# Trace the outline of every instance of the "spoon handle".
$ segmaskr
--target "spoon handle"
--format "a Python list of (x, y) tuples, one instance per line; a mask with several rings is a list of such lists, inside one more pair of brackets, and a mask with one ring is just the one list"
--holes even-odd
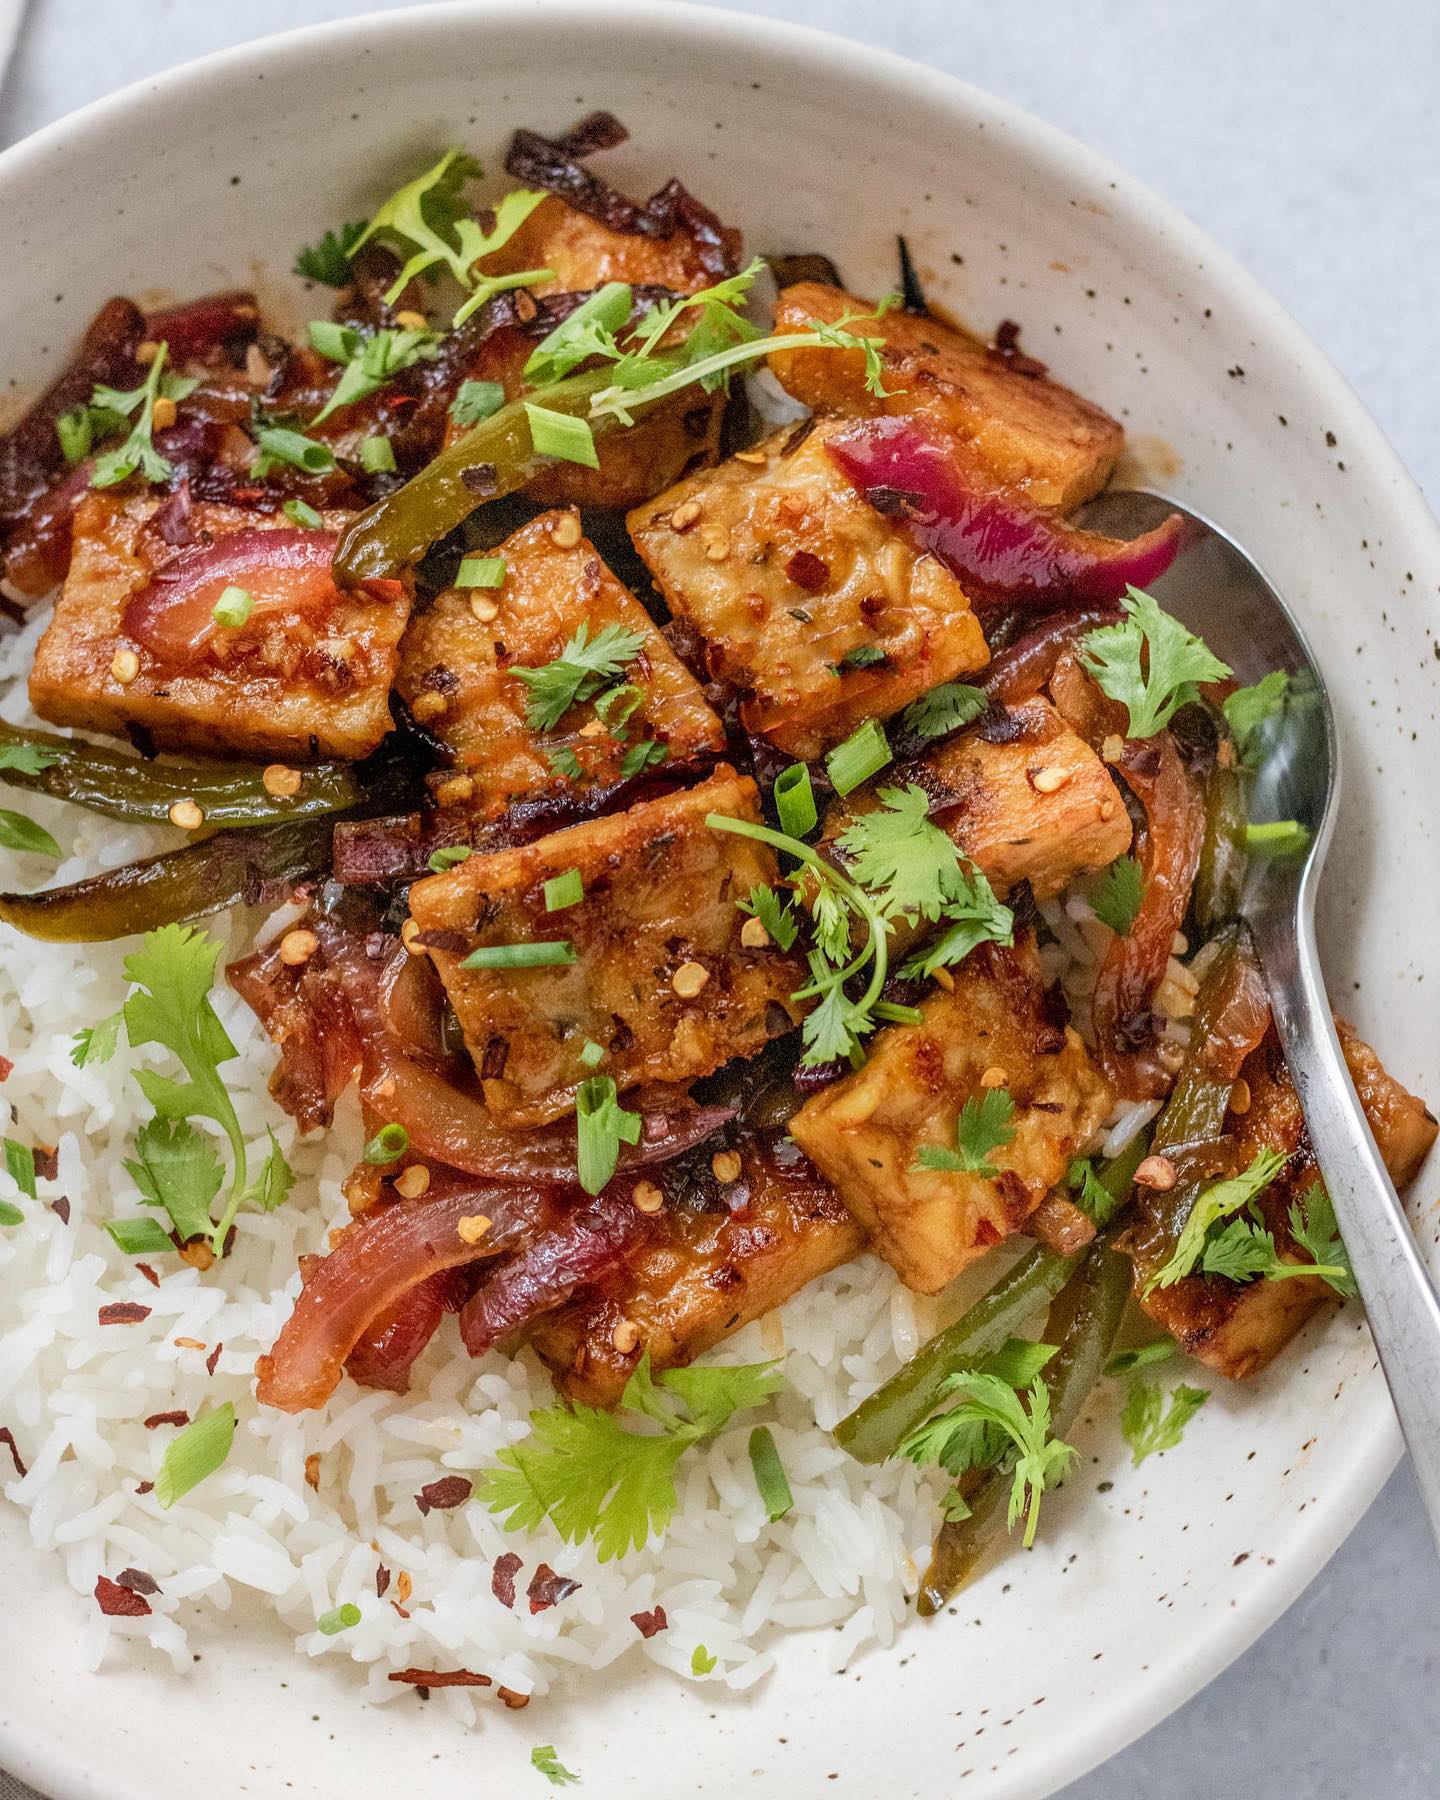
[(1337, 1037), (1320, 970), (1313, 923), (1313, 881), (1302, 882), (1292, 936), (1275, 908), (1267, 931), (1263, 912), (1255, 935), (1271, 996), (1275, 1026), (1301, 1101), (1308, 1129), (1354, 1272), (1437, 1545), (1440, 1550), (1440, 1299), (1421, 1259), (1408, 1218), (1367, 1125)]

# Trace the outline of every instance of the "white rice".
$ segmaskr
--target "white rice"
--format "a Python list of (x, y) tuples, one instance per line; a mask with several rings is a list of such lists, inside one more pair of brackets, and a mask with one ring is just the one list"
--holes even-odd
[[(35, 1548), (58, 1557), (75, 1597), (86, 1665), (159, 1655), (183, 1673), (220, 1614), (246, 1589), (272, 1611), (298, 1652), (342, 1665), (369, 1701), (392, 1702), (407, 1689), (386, 1679), (391, 1670), (472, 1668), (520, 1695), (626, 1658), (645, 1657), (684, 1678), (722, 1681), (736, 1690), (762, 1680), (786, 1631), (829, 1628), (837, 1670), (867, 1645), (888, 1645), (904, 1617), (924, 1564), (941, 1480), (902, 1461), (869, 1468), (850, 1460), (827, 1434), (842, 1415), (885, 1379), (960, 1306), (958, 1292), (942, 1307), (906, 1291), (871, 1257), (829, 1275), (724, 1345), (723, 1360), (759, 1360), (784, 1352), (786, 1387), (766, 1413), (794, 1493), (794, 1511), (768, 1524), (747, 1459), (755, 1414), (690, 1456), (679, 1472), (680, 1507), (663, 1544), (606, 1564), (548, 1531), (512, 1537), (477, 1504), (421, 1516), (414, 1497), (421, 1486), (449, 1472), (475, 1477), (502, 1446), (525, 1435), (530, 1409), (553, 1402), (549, 1378), (530, 1355), (471, 1360), (458, 1347), (452, 1322), (417, 1364), (408, 1397), (365, 1391), (345, 1381), (325, 1409), (294, 1416), (256, 1406), (252, 1374), (299, 1291), (298, 1257), (325, 1250), (327, 1231), (350, 1218), (339, 1184), (353, 1166), (362, 1140), (354, 1100), (341, 1104), (334, 1130), (310, 1141), (267, 1098), (273, 1051), (248, 1009), (222, 984), (215, 1001), (240, 1057), (226, 1066), (242, 1125), (253, 1141), (272, 1125), (299, 1177), (288, 1205), (269, 1216), (243, 1215), (233, 1254), (204, 1275), (164, 1258), (158, 1289), (116, 1248), (103, 1221), (139, 1210), (122, 1161), (147, 1113), (125, 1048), (108, 1064), (79, 1070), (69, 1061), (78, 1030), (122, 1001), (124, 947), (43, 945), (6, 932), (0, 945), (0, 1047), (15, 1065), (2, 1090), (13, 1136), (26, 1143), (59, 1143), (58, 1178), (29, 1201), (0, 1173), (0, 1196), (17, 1202), (24, 1225), (0, 1231), (0, 1425), (10, 1426), (29, 1471), (16, 1477), (0, 1444), (0, 1479), (10, 1502), (26, 1513)], [(147, 1415), (233, 1403), (240, 1423), (226, 1464), (168, 1510), (136, 1490), (154, 1480), (173, 1427), (146, 1430)], [(53, 878), (63, 881), (134, 858), (174, 838), (25, 795), (25, 809), (52, 829), (69, 852)], [(1051, 970), (1084, 1006), (1084, 967), (1094, 968), (1103, 931), (1082, 901), (1046, 908)], [(97, 1577), (140, 1568), (161, 1584), (148, 1618), (102, 1617), (93, 1598)], [(23, 675), (42, 621), (0, 645), (0, 716), (28, 720)], [(541, 1560), (582, 1584), (561, 1604), (532, 1615), (523, 1588)], [(492, 1560), (519, 1551), (519, 1597), (513, 1611), (493, 1597)], [(462, 1721), (472, 1722), (486, 1703), (473, 1689), (437, 1689), (436, 1699)], [(97, 1309), (109, 1302), (137, 1301), (151, 1310), (142, 1323), (100, 1327)], [(255, 943), (256, 918), (208, 924), (236, 954)], [(1117, 1109), (1105, 1148), (1116, 1149), (1148, 1116), (1146, 1108)], [(349, 1602), (361, 1623), (332, 1637), (316, 1628), (324, 1612)], [(669, 1627), (647, 1641), (630, 1615), (665, 1607)], [(4, 885), (35, 885), (43, 872), (33, 858), (4, 870)], [(716, 1661), (712, 1675), (691, 1676), (691, 1654), (701, 1644)], [(307, 1457), (319, 1457), (318, 1489), (305, 1481)], [(383, 1599), (375, 1592), (378, 1566), (393, 1573)], [(62, 1193), (70, 1204), (64, 1224), (49, 1203)], [(293, 919), (287, 908), (266, 925), (267, 936)]]

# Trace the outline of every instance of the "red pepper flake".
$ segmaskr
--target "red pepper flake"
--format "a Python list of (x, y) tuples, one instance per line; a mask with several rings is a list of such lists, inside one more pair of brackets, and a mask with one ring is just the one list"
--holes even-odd
[(71, 1203), (66, 1195), (60, 1194), (50, 1201), (51, 1210), (61, 1219), (62, 1223), (68, 1226), (71, 1218)]
[(801, 550), (792, 555), (786, 566), (786, 574), (792, 583), (810, 593), (817, 593), (824, 589), (830, 578), (830, 569), (823, 559), (809, 551)]
[(54, 1147), (37, 1146), (33, 1150), (35, 1172), (38, 1179), (55, 1180), (58, 1175), (58, 1149)]
[(578, 1590), (581, 1584), (570, 1578), (559, 1575), (547, 1564), (542, 1562), (538, 1567), (526, 1590), (531, 1614), (537, 1614), (562, 1601)]
[(135, 1594), (144, 1595), (160, 1594), (162, 1590), (159, 1583), (147, 1572), (133, 1568), (126, 1568), (116, 1578), (117, 1584)]
[(409, 1620), (412, 1614), (396, 1601), (391, 1601), (392, 1608), (402, 1620)]
[(15, 1065), (12, 1060), (0, 1054), (0, 1082), (5, 1081), (13, 1071)]
[(137, 1484), (135, 1491), (137, 1496), (149, 1494), (153, 1491), (154, 1485), (153, 1481), (146, 1480)]
[(423, 1516), (434, 1510), (449, 1510), (464, 1504), (471, 1496), (473, 1484), (469, 1479), (461, 1476), (448, 1476), (425, 1485), (414, 1497)]
[(27, 1468), (20, 1454), (11, 1427), (0, 1427), (0, 1443), (8, 1447), (17, 1474), (23, 1479), (27, 1473)]
[(147, 1599), (103, 1575), (97, 1579), (94, 1591), (94, 1596), (101, 1612), (108, 1617), (140, 1617), (149, 1615), (152, 1610)]
[(146, 1418), (143, 1422), (146, 1430), (153, 1430), (162, 1425), (184, 1426), (190, 1422), (190, 1414), (184, 1408), (157, 1413)]
[(214, 1372), (223, 1349), (223, 1341), (218, 1343), (207, 1357), (205, 1363), (207, 1374), (213, 1376)]
[(135, 1266), (151, 1285), (157, 1288), (160, 1286), (160, 1276), (150, 1264), (138, 1260)]
[(492, 1572), (492, 1593), (506, 1608), (513, 1608), (516, 1592), (515, 1577), (524, 1560), (515, 1552), (508, 1552), (496, 1557)]
[(631, 1615), (631, 1619), (644, 1639), (648, 1640), (658, 1633), (668, 1628), (668, 1619), (664, 1607), (658, 1604), (651, 1612), (641, 1612)]
[(150, 1317), (151, 1308), (134, 1302), (118, 1302), (101, 1306), (98, 1313), (98, 1324), (103, 1325), (137, 1323)]
[(388, 1673), (388, 1681), (413, 1685), (422, 1690), (433, 1688), (458, 1686), (488, 1687), (493, 1685), (491, 1677), (464, 1669), (445, 1671), (429, 1671), (413, 1667)]
[(382, 1564), (377, 1567), (375, 1582), (377, 1597), (383, 1598), (391, 1582), (391, 1572), (389, 1568)]

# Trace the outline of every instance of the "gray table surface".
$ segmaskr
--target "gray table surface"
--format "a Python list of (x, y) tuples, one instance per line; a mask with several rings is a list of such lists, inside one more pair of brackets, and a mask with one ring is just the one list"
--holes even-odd
[[(1431, 0), (1103, 0), (888, 0), (730, 0), (739, 9), (826, 27), (956, 73), (1023, 105), (1110, 155), (1184, 209), (1248, 266), (1335, 357), (1432, 497), (1440, 488), (1433, 371), (1440, 362), (1440, 133), (1434, 120), (1440, 61), (1440, 8)], [(1223, 1677), (1143, 1740), (1067, 1791), (1067, 1800), (1197, 1800), (1207, 1797), (1429, 1800), (1440, 1788), (1433, 1713), (1440, 1662), (1440, 1581), (1412, 1478), (1402, 1467), (1338, 1556), (1295, 1607)], [(379, 7), (343, 0), (32, 0), (14, 63), (0, 94), (0, 144), (9, 143), (77, 106), (159, 68), (251, 37)], [(0, 1800), (26, 1798), (0, 1775)]]

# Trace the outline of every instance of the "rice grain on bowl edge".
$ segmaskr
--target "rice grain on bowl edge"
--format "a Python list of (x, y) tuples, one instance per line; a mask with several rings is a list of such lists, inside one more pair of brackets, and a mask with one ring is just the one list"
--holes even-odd
[[(785, 1519), (769, 1523), (748, 1458), (749, 1413), (679, 1466), (679, 1507), (664, 1540), (617, 1562), (561, 1541), (550, 1527), (518, 1536), (477, 1503), (420, 1511), (418, 1490), (447, 1475), (474, 1478), (555, 1396), (548, 1376), (530, 1353), (469, 1358), (444, 1330), (415, 1367), (409, 1395), (367, 1390), (346, 1380), (324, 1409), (292, 1415), (256, 1406), (252, 1375), (299, 1293), (298, 1258), (325, 1252), (328, 1230), (351, 1219), (341, 1188), (364, 1142), (353, 1092), (326, 1134), (306, 1141), (266, 1093), (275, 1052), (249, 1009), (222, 983), (213, 1000), (239, 1054), (226, 1076), (242, 1125), (252, 1140), (272, 1126), (297, 1173), (296, 1192), (276, 1213), (246, 1213), (230, 1254), (205, 1273), (169, 1261), (158, 1287), (108, 1237), (103, 1222), (135, 1210), (121, 1164), (147, 1111), (125, 1051), (108, 1064), (73, 1067), (71, 1041), (124, 999), (126, 944), (46, 945), (6, 931), (0, 941), (0, 1047), (15, 1066), (0, 1090), (19, 1140), (59, 1146), (57, 1174), (32, 1202), (0, 1173), (0, 1195), (23, 1207), (25, 1223), (0, 1233), (0, 1425), (11, 1429), (27, 1473), (6, 1469), (4, 1496), (26, 1512), (35, 1549), (60, 1556), (85, 1624), (84, 1664), (156, 1651), (185, 1673), (216, 1609), (225, 1613), (246, 1590), (292, 1634), (297, 1652), (359, 1664), (368, 1701), (392, 1703), (412, 1684), (389, 1679), (402, 1670), (473, 1670), (507, 1692), (507, 1704), (545, 1694), (570, 1672), (604, 1669), (628, 1652), (691, 1680), (696, 1645), (717, 1659), (711, 1678), (739, 1691), (764, 1678), (786, 1631), (829, 1628), (828, 1667), (839, 1672), (864, 1645), (892, 1643), (925, 1563), (943, 1476), (900, 1460), (861, 1466), (832, 1441), (830, 1427), (910, 1357), (961, 1305), (912, 1295), (879, 1260), (867, 1256), (816, 1281), (778, 1312), (728, 1339), (719, 1361), (750, 1362), (783, 1354), (785, 1386), (766, 1411), (795, 1499)], [(178, 1425), (155, 1415), (201, 1412), (231, 1402), (239, 1424), (225, 1465), (164, 1511), (150, 1489)], [(70, 851), (53, 878), (72, 881), (169, 841), (150, 828), (128, 830), (36, 796), (33, 810)], [(1047, 905), (1046, 973), (1080, 996), (1097, 958), (1079, 924), (1089, 907)], [(0, 647), (0, 717), (33, 725), (23, 683), (43, 614)], [(138, 1572), (159, 1585), (138, 1616), (106, 1616), (94, 1600), (97, 1581)], [(524, 1591), (542, 1562), (577, 1586), (559, 1602), (533, 1611)], [(1152, 1104), (1118, 1106), (1103, 1131), (1111, 1155), (1155, 1112)], [(465, 1724), (483, 1717), (485, 1690), (445, 1685), (434, 1697)], [(255, 945), (254, 920), (205, 922), (236, 954)], [(522, 1557), (510, 1606), (494, 1590), (495, 1560), (509, 1552)], [(349, 1603), (360, 1622), (327, 1635), (320, 1618)], [(130, 1323), (100, 1324), (100, 1309), (118, 1303), (147, 1311)], [(633, 1620), (660, 1605), (668, 1624), (647, 1637)], [(260, 934), (272, 938), (296, 916), (283, 907)], [(36, 884), (32, 858), (15, 870), (16, 883)]]

